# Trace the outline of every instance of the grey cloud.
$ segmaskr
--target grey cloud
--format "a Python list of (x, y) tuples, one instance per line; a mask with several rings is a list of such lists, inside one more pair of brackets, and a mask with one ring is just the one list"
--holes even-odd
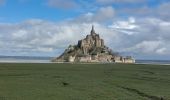
[(98, 10), (94, 17), (94, 20), (101, 21), (105, 20), (108, 19), (106, 20), (112, 19), (115, 15), (115, 11), (113, 7), (109, 6), (107, 7), (103, 7)]
[[(122, 27), (122, 25), (120, 25), (118, 30), (115, 30), (121, 34), (125, 34), (123, 35), (118, 35), (120, 36), (122, 45), (117, 47), (118, 49), (119, 47), (119, 51), (124, 52), (129, 52), (134, 53), (137, 57), (138, 55), (145, 56), (149, 54), (150, 56), (157, 55), (170, 55), (170, 53), (167, 51), (170, 51), (170, 35), (169, 33), (170, 29), (167, 27), (170, 27), (170, 22), (165, 21), (157, 18), (138, 18), (140, 19), (136, 19), (135, 23), (131, 24), (126, 24), (126, 26)], [(127, 33), (122, 32), (123, 29), (124, 31), (126, 27), (131, 25), (135, 25), (139, 27), (134, 27), (133, 29), (127, 30)], [(116, 29), (118, 28), (114, 25), (110, 28)], [(128, 33), (132, 32), (135, 31), (135, 33), (131, 34)], [(129, 21), (126, 22), (129, 23)], [(118, 23), (117, 25), (119, 25)]]
[[(87, 22), (78, 23), (70, 21), (65, 21), (60, 23), (56, 23), (42, 20), (37, 20), (28, 20), (20, 23), (14, 24), (0, 24), (0, 31), (0, 44), (1, 48), (0, 53), (5, 52), (17, 52), (22, 54), (26, 53), (31, 54), (36, 52), (39, 53), (41, 52), (44, 53), (60, 52), (57, 50), (62, 50), (70, 44), (77, 44), (77, 40), (84, 38), (90, 31), (92, 23)], [(102, 38), (105, 39), (105, 44), (110, 47), (115, 51), (118, 51), (122, 53), (134, 54), (136, 56), (141, 55), (145, 56), (149, 54), (150, 55), (155, 55), (159, 56), (164, 55), (170, 55), (169, 50), (170, 52), (170, 34), (168, 33), (170, 30), (168, 27), (170, 27), (170, 22), (155, 18), (148, 18), (136, 19), (132, 17), (127, 20), (118, 20), (111, 25), (104, 25), (100, 23), (96, 22), (93, 23), (95, 26), (96, 32), (99, 33)], [(132, 32), (132, 34), (128, 33)]]
[(113, 7), (109, 6), (105, 7), (102, 7), (97, 10), (98, 11), (93, 12), (89, 12), (85, 14), (79, 16), (78, 18), (74, 19), (73, 18), (73, 22), (81, 22), (79, 23), (84, 22), (89, 22), (87, 23), (97, 22), (105, 22), (110, 21), (116, 16), (115, 9)]
[[(93, 24), (89, 23), (77, 23), (67, 22), (55, 23), (47, 21), (42, 20), (32, 19), (33, 20), (29, 20), (22, 22), (14, 24), (7, 24), (1, 23), (0, 26), (0, 36), (0, 42), (1, 48), (0, 53), (2, 54), (5, 52), (14, 52), (20, 54), (28, 53), (43, 52), (55, 52), (56, 50), (60, 50), (65, 48), (70, 44), (77, 44), (77, 40), (78, 40), (86, 36), (86, 34), (88, 34), (90, 33), (91, 25)], [(111, 32), (107, 31), (107, 28), (100, 24), (96, 23), (94, 23), (94, 24), (98, 30), (96, 30), (100, 32), (105, 34), (100, 34), (106, 38), (110, 33), (110, 37), (106, 39), (108, 40), (107, 45), (110, 40), (109, 38), (113, 36), (116, 38), (115, 34), (111, 34)]]
[(117, 11), (117, 13), (123, 14), (127, 14), (133, 16), (138, 16), (142, 17), (147, 16), (151, 16), (155, 15), (153, 9), (146, 6), (142, 6), (144, 7), (134, 8), (136, 9), (132, 8), (122, 8)]
[(48, 0), (48, 5), (52, 7), (64, 9), (70, 9), (75, 8), (79, 6), (74, 0)]
[(139, 7), (134, 9), (135, 8), (122, 8), (117, 10), (117, 13), (122, 14), (127, 14), (132, 16), (145, 17), (157, 17), (159, 20), (159, 18), (165, 20), (170, 21), (170, 14), (168, 10), (169, 8), (170, 10), (170, 2), (164, 2), (162, 3), (161, 3), (158, 5), (154, 7), (144, 6)]
[[(103, 7), (99, 9), (95, 12), (90, 12), (73, 19), (66, 21), (58, 22), (54, 22), (46, 21), (39, 19), (26, 20), (26, 21), (14, 24), (0, 23), (0, 44), (1, 48), (0, 53), (6, 52), (7, 51), (18, 52), (23, 54), (26, 53), (34, 54), (35, 52), (50, 53), (54, 52), (59, 53), (70, 44), (77, 44), (77, 40), (84, 38), (90, 31), (92, 23), (93, 25), (94, 23), (97, 34), (99, 32), (100, 36), (105, 39), (105, 42), (107, 46), (111, 47), (114, 51), (118, 51), (124, 54), (133, 54), (134, 56), (138, 56), (143, 57), (148, 55), (152, 56), (157, 55), (158, 57), (164, 55), (170, 55), (169, 50), (170, 52), (170, 28), (169, 30), (170, 25), (170, 21), (168, 21), (158, 17), (131, 17), (123, 20), (115, 16), (115, 11), (113, 7), (107, 6), (109, 7)], [(112, 21), (112, 24), (103, 24), (107, 20)]]
[[(41, 54), (55, 52), (60, 53), (70, 44), (76, 44), (78, 40), (84, 38), (90, 31), (92, 23), (95, 25), (96, 32), (100, 34), (102, 38), (105, 38), (105, 43), (115, 51), (118, 51), (124, 54), (134, 54), (134, 56), (146, 57), (147, 55), (152, 56), (158, 56), (156, 57), (170, 55), (170, 27), (170, 14), (168, 10), (170, 7), (170, 3), (163, 3), (154, 8), (146, 6), (133, 9), (131, 8), (127, 8), (115, 9), (111, 6), (102, 7), (100, 8), (96, 8), (92, 11), (75, 18), (68, 21), (56, 22), (45, 21), (40, 19), (33, 19), (18, 23), (0, 23), (0, 54), (8, 52), (13, 52), (21, 54), (33, 54), (41, 52), (43, 53)], [(60, 0), (48, 0), (48, 5), (58, 8), (65, 9), (69, 9), (74, 8), (79, 6), (74, 0), (66, 0), (68, 1)], [(97, 0), (98, 3), (111, 5), (110, 4), (114, 3), (136, 3), (145, 2), (145, 0)], [(136, 17), (132, 17), (123, 20), (116, 15), (123, 14), (130, 16), (138, 16)], [(80, 6), (81, 5), (85, 5), (83, 7), (89, 8), (93, 8), (92, 4), (86, 5), (90, 3), (85, 2), (81, 2)], [(0, 0), (0, 5), (4, 3), (4, 0)], [(109, 23), (105, 24), (105, 22), (112, 22), (112, 24)]]
[(109, 5), (114, 3), (121, 4), (128, 3), (128, 4), (141, 3), (145, 3), (147, 1), (145, 0), (96, 0), (96, 2), (100, 4), (105, 4), (103, 5), (108, 4), (109, 4)]
[(80, 39), (81, 36), (82, 38), (82, 34), (79, 34), (83, 31), (81, 30), (85, 30), (85, 27), (89, 27), (89, 26), (85, 24), (81, 25), (76, 24), (72, 23), (73, 24), (65, 23), (55, 23), (41, 20), (37, 20), (33, 19), (35, 20), (28, 20), (20, 23), (14, 24), (0, 24), (0, 33), (0, 41), (1, 49), (0, 51), (9, 51), (9, 50), (17, 52), (23, 51), (26, 52), (31, 52), (29, 51), (36, 52), (40, 51), (43, 52), (51, 52), (59, 48), (59, 49), (67, 47), (70, 44), (76, 44), (78, 39)]
[[(170, 20), (170, 15), (169, 11), (170, 7), (170, 2), (166, 3), (164, 3), (159, 6), (157, 10), (157, 15), (158, 13), (159, 17), (165, 20)], [(155, 12), (156, 12), (156, 11), (155, 10)]]

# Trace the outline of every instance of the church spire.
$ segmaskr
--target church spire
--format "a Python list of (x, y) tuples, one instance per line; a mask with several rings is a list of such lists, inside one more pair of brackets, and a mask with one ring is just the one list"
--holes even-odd
[(91, 35), (96, 34), (94, 29), (94, 25), (92, 25)]
[(92, 30), (94, 30), (94, 25), (92, 25)]

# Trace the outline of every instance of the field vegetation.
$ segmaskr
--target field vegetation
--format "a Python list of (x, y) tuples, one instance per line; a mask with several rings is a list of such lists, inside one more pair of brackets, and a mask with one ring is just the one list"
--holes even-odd
[(170, 100), (170, 65), (159, 65), (121, 64), (58, 64), (54, 63), (48, 64), (8, 64), (4, 64), (0, 63), (0, 100)]

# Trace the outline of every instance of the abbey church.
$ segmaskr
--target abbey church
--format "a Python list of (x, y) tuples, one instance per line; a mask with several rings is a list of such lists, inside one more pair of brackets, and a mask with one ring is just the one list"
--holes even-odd
[(96, 34), (94, 28), (94, 26), (92, 26), (91, 34), (86, 36), (86, 38), (82, 40), (79, 40), (78, 43), (78, 47), (80, 47), (83, 51), (84, 55), (85, 54), (91, 53), (88, 51), (90, 50), (94, 47), (98, 48), (99, 47), (103, 48), (104, 46), (104, 41), (102, 38), (101, 40), (99, 34)]
[(93, 62), (110, 63), (112, 62), (117, 63), (135, 63), (135, 59), (129, 56), (127, 57), (123, 57), (119, 55), (116, 55), (112, 52), (113, 51), (106, 46), (105, 47), (104, 40), (100, 38), (99, 34), (96, 33), (94, 29), (94, 27), (93, 25), (90, 34), (86, 36), (87, 37), (83, 39), (78, 41), (77, 45), (69, 45), (69, 47), (65, 50), (63, 54), (62, 54), (58, 57), (53, 59), (52, 61), (55, 62), (90, 62), (88, 63)]

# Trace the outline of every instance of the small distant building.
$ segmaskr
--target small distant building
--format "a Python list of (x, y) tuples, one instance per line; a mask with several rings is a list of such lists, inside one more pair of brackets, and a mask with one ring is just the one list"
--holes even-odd
[(113, 62), (118, 63), (123, 63), (124, 61), (123, 57), (119, 56), (115, 56), (114, 58), (113, 56)]
[(74, 62), (75, 60), (75, 56), (69, 56), (68, 62)]
[(129, 56), (128, 57), (124, 57), (116, 55), (113, 55), (112, 50), (105, 46), (104, 41), (104, 40), (100, 38), (99, 34), (96, 33), (94, 29), (94, 26), (92, 26), (92, 29), (89, 35), (88, 35), (83, 39), (78, 41), (77, 45), (69, 45), (69, 47), (65, 50), (63, 54), (62, 54), (58, 57), (52, 60), (54, 62), (97, 62), (116, 63), (135, 63), (135, 59)]
[(85, 56), (78, 57), (78, 62), (91, 62), (91, 56), (89, 55)]
[(135, 63), (135, 59), (130, 56), (124, 58), (124, 63)]

